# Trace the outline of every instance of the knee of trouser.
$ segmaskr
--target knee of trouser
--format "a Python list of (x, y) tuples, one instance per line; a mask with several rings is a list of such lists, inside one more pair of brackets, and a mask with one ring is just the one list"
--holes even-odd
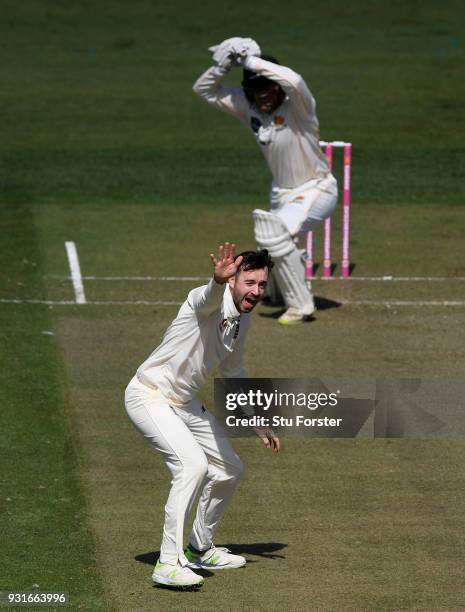
[(242, 461), (237, 457), (234, 462), (230, 462), (222, 469), (215, 469), (214, 479), (218, 481), (224, 482), (228, 482), (232, 484), (236, 482), (241, 478), (244, 468)]
[(188, 475), (193, 479), (200, 481), (204, 479), (207, 474), (208, 470), (208, 462), (206, 457), (199, 457), (189, 462), (184, 464), (182, 468), (182, 472), (186, 475)]
[(303, 226), (304, 231), (312, 231), (320, 224), (324, 222), (326, 218), (330, 217), (334, 212), (337, 207), (338, 202), (336, 194), (329, 193), (322, 191), (318, 198), (310, 209), (306, 220)]

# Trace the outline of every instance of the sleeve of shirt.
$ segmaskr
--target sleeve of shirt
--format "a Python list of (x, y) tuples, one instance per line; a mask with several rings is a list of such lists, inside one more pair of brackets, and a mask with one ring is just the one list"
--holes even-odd
[(198, 78), (193, 87), (194, 92), (209, 104), (240, 119), (240, 120), (247, 123), (248, 111), (248, 104), (244, 94), (241, 88), (224, 86), (222, 82), (226, 72), (217, 66), (213, 66), (207, 70)]
[(212, 277), (208, 284), (194, 289), (188, 294), (187, 301), (193, 310), (197, 312), (201, 312), (206, 314), (211, 312), (220, 306), (223, 297), (226, 284), (217, 284)]
[(290, 68), (273, 63), (256, 56), (249, 56), (246, 60), (244, 66), (245, 68), (263, 76), (279, 84), (285, 92), (296, 109), (307, 118), (315, 116), (315, 101), (302, 76), (297, 73)]
[(244, 359), (245, 341), (248, 329), (250, 325), (250, 317), (243, 315), (241, 323), (242, 330), (232, 353), (225, 358), (221, 363), (219, 367), (219, 373), (221, 378), (248, 378), (244, 365)]

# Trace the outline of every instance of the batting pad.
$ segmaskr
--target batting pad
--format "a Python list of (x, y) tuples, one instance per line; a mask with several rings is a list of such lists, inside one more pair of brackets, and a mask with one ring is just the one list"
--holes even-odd
[(304, 266), (301, 255), (283, 221), (273, 213), (257, 209), (253, 211), (255, 238), (260, 247), (268, 250), (275, 263), (274, 273), (278, 285), (282, 293), (286, 306), (300, 309), (304, 315), (311, 314), (314, 310), (313, 296), (307, 287), (304, 280)]

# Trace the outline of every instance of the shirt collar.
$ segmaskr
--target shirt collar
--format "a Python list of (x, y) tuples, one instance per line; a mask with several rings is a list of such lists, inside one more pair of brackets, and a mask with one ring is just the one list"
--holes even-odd
[(235, 305), (231, 292), (229, 284), (227, 284), (224, 294), (224, 299), (223, 303), (224, 307), (224, 316), (229, 320), (235, 319), (241, 316), (241, 314)]

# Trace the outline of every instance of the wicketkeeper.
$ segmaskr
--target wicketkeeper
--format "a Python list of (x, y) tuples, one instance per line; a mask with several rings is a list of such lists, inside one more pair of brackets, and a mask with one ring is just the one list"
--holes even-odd
[[(295, 241), (299, 233), (311, 231), (335, 210), (337, 202), (337, 185), (319, 145), (319, 125), (315, 110), (315, 101), (302, 77), (291, 69), (280, 65), (274, 57), (263, 54), (253, 39), (234, 37), (212, 48), (214, 64), (194, 84), (193, 91), (210, 104), (235, 116), (253, 132), (273, 175), (270, 199), (270, 212), (256, 209), (253, 213), (256, 240), (260, 247), (267, 248), (275, 263), (274, 276), (288, 309), (277, 321), (282, 324), (294, 324), (309, 318), (315, 308), (310, 286), (305, 284), (304, 263)], [(229, 70), (236, 66), (243, 67), (242, 88), (224, 86), (222, 82)]]
[[(197, 399), (196, 394), (211, 373), (218, 367), (221, 377), (241, 378), (246, 376), (243, 365), (244, 344), (252, 310), (263, 297), (272, 263), (267, 251), (247, 251), (235, 257), (235, 245), (226, 244), (219, 247), (218, 257), (211, 255), (214, 266), (214, 276), (207, 285), (192, 290), (165, 334), (162, 342), (140, 367), (126, 389), (125, 403), (127, 412), (134, 425), (161, 454), (172, 475), (172, 485), (165, 508), (165, 521), (159, 559), (153, 572), (153, 581), (173, 587), (201, 586), (203, 578), (191, 569), (215, 570), (242, 567), (247, 562), (243, 556), (231, 554), (226, 548), (215, 548), (213, 538), (219, 522), (229, 503), (242, 471), (242, 464), (216, 419)], [(183, 543), (184, 525), (198, 493), (200, 494), (196, 516), (186, 550)], [(281, 444), (270, 428), (257, 428), (256, 432), (266, 447), (278, 451)]]

